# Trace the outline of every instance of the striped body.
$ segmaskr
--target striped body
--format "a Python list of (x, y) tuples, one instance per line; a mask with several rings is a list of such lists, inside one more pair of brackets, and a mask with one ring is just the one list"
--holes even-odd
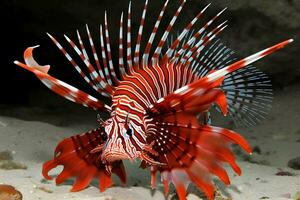
[[(69, 100), (98, 111), (107, 113), (110, 117), (105, 120), (98, 118), (98, 128), (65, 139), (58, 144), (54, 153), (54, 158), (44, 163), (42, 173), (46, 179), (51, 179), (47, 172), (59, 165), (63, 165), (64, 169), (56, 178), (56, 183), (60, 184), (70, 177), (76, 177), (72, 191), (78, 191), (86, 188), (94, 177), (99, 177), (99, 187), (101, 191), (112, 185), (111, 176), (113, 172), (117, 175), (126, 183), (126, 174), (122, 160), (140, 159), (142, 168), (151, 168), (151, 187), (155, 187), (156, 172), (160, 172), (167, 195), (170, 183), (174, 184), (180, 200), (186, 199), (186, 190), (191, 181), (200, 188), (210, 200), (214, 199), (214, 184), (211, 176), (216, 176), (226, 185), (230, 184), (229, 178), (223, 167), (224, 163), (228, 163), (237, 175), (242, 174), (229, 145), (237, 144), (248, 153), (251, 153), (251, 148), (245, 139), (236, 132), (224, 128), (212, 126), (208, 121), (210, 108), (215, 107), (224, 115), (229, 115), (237, 124), (254, 125), (265, 117), (272, 99), (272, 91), (270, 82), (267, 76), (250, 64), (289, 44), (293, 40), (286, 40), (243, 59), (238, 59), (232, 50), (226, 47), (216, 38), (227, 26), (227, 21), (214, 25), (225, 9), (223, 9), (208, 21), (199, 29), (195, 29), (195, 25), (210, 5), (205, 6), (177, 35), (170, 33), (186, 2), (182, 1), (162, 35), (158, 37), (157, 30), (170, 0), (166, 0), (160, 11), (149, 38), (143, 38), (143, 31), (147, 15), (148, 0), (146, 0), (135, 42), (135, 48), (132, 48), (131, 3), (128, 8), (126, 22), (122, 12), (120, 22), (118, 57), (114, 63), (111, 47), (107, 15), (105, 11), (104, 26), (100, 25), (100, 46), (95, 45), (87, 25), (86, 30), (89, 41), (89, 46), (92, 56), (89, 55), (78, 30), (77, 34), (78, 44), (65, 35), (66, 40), (73, 52), (79, 56), (81, 64), (51, 35), (47, 34), (87, 84), (103, 97), (107, 99), (108, 104), (48, 74), (50, 65), (41, 66), (33, 58), (33, 49), (38, 46), (27, 48), (24, 53), (25, 64), (18, 61), (14, 63), (33, 73), (51, 90)], [(145, 50), (141, 50), (142, 41), (146, 42)], [(153, 41), (158, 38), (158, 45), (154, 48)]]
[(119, 86), (117, 87), (113, 97), (113, 104), (112, 109), (118, 101), (122, 99), (122, 95), (124, 95), (136, 104), (137, 107), (145, 112), (149, 106), (153, 104), (162, 98), (173, 92), (178, 89), (200, 78), (193, 74), (188, 66), (180, 65), (175, 65), (172, 63), (168, 63), (163, 65), (159, 65), (141, 70), (137, 70), (133, 75), (129, 75), (125, 76), (123, 81), (121, 81)]
[[(155, 128), (154, 121), (147, 113), (149, 106), (176, 90), (198, 79), (187, 66), (180, 65), (176, 66), (167, 63), (161, 66), (150, 67), (143, 70), (138, 70), (131, 75), (126, 75), (124, 78), (116, 88), (115, 92), (112, 98), (112, 118), (108, 120), (108, 124), (106, 131), (110, 138), (106, 147), (106, 152), (111, 152), (115, 149), (119, 149), (123, 153), (127, 154), (129, 159), (134, 159), (140, 156), (139, 151), (141, 151), (147, 143), (146, 141), (148, 129)], [(126, 129), (124, 126), (126, 119), (133, 132), (132, 138), (126, 135)], [(121, 146), (124, 148), (118, 148), (114, 146)]]

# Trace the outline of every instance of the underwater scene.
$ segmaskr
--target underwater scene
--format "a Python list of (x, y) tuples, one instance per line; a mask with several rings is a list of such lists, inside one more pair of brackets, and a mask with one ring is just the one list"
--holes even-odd
[(300, 27), (300, 1), (294, 0), (281, 1), (239, 0), (139, 0), (39, 1), (35, 0), (21, 1), (2, 0), (0, 4), (3, 23), (2, 51), (0, 113), (0, 200), (169, 200), (300, 200), (300, 67), (300, 47), (299, 43)]

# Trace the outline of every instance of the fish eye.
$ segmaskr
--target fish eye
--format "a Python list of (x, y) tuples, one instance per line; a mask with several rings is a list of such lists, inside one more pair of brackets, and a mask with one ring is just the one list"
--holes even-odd
[(126, 133), (128, 136), (132, 136), (132, 129), (130, 128), (128, 128), (126, 132)]

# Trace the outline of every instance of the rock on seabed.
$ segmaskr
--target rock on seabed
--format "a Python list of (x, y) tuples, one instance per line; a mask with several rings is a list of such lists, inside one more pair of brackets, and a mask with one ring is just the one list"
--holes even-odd
[(288, 161), (288, 167), (292, 168), (293, 169), (300, 170), (300, 157), (299, 157), (292, 159)]
[(0, 200), (22, 200), (23, 198), (22, 199), (22, 194), (12, 186), (10, 185), (1, 184), (0, 187)]

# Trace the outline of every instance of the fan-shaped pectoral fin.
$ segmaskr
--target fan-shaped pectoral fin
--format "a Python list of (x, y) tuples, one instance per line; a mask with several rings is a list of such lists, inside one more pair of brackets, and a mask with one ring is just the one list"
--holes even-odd
[[(191, 123), (188, 123), (186, 117), (193, 117), (187, 114), (185, 118), (176, 116), (177, 121), (173, 121), (171, 117), (161, 117), (156, 124), (158, 132), (151, 135), (152, 141), (158, 140), (159, 143), (150, 142), (152, 149), (157, 152), (156, 154), (146, 155), (145, 159), (151, 168), (152, 179), (151, 184), (153, 189), (155, 182), (155, 172), (160, 171), (162, 179), (167, 194), (169, 184), (172, 183), (176, 189), (180, 200), (185, 200), (186, 190), (190, 182), (194, 183), (204, 192), (208, 199), (212, 200), (214, 197), (215, 186), (212, 180), (212, 176), (216, 176), (226, 185), (230, 184), (230, 180), (223, 166), (224, 163), (228, 163), (237, 174), (240, 174), (240, 169), (236, 164), (234, 156), (230, 147), (231, 144), (237, 144), (247, 152), (251, 154), (251, 149), (247, 141), (240, 135), (232, 131), (225, 129), (201, 124), (195, 125), (195, 122)], [(165, 165), (154, 165), (158, 163), (165, 163)], [(180, 122), (183, 118), (184, 123)]]
[[(120, 178), (123, 183), (127, 182), (126, 181), (126, 175), (124, 166), (122, 161), (116, 161), (112, 163), (106, 164), (101, 161), (101, 155), (102, 151), (97, 147), (101, 146), (105, 142), (101, 136), (103, 134), (100, 129), (95, 129), (83, 134), (81, 134), (70, 137), (63, 140), (58, 144), (55, 150), (54, 158), (44, 163), (42, 173), (45, 178), (46, 179), (51, 181), (52, 177), (48, 175), (49, 171), (50, 171), (60, 165), (63, 166), (63, 170), (56, 178), (56, 183), (59, 184), (72, 177), (75, 177), (75, 181), (71, 190), (73, 192), (82, 190), (86, 188), (94, 177), (99, 177), (99, 187), (100, 191), (104, 191), (108, 187), (112, 186), (111, 174), (114, 173)], [(92, 151), (97, 148), (97, 151)]]

